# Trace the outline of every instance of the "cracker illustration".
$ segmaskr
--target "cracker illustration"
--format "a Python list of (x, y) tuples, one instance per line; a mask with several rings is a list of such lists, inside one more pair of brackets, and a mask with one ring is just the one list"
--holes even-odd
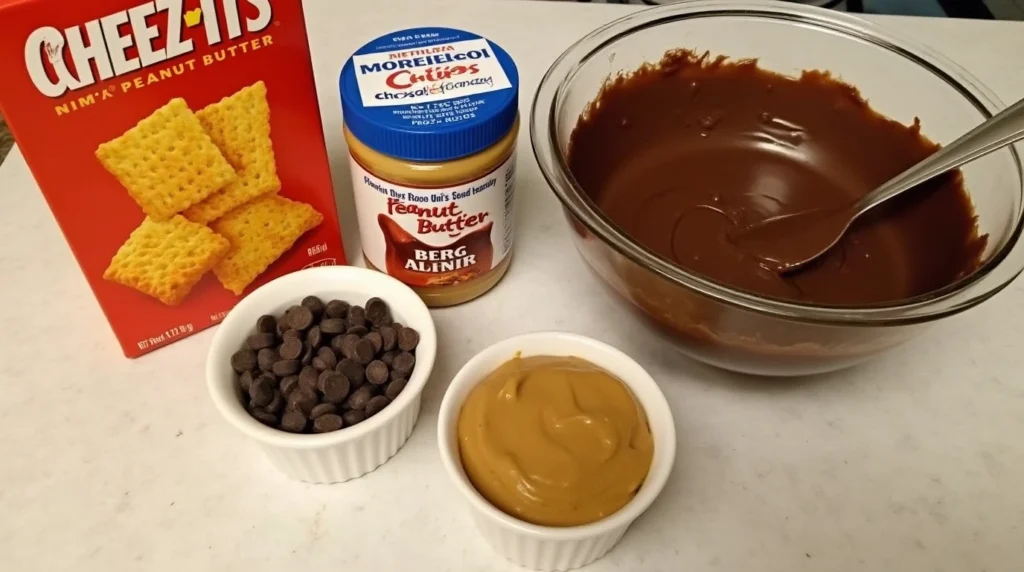
[(187, 295), (196, 283), (226, 255), (230, 248), (230, 242), (203, 225), (191, 222), (179, 215), (165, 221), (155, 221), (149, 218), (133, 231), (127, 241), (121, 246), (103, 275), (104, 279), (125, 285), (157, 299), (170, 306), (178, 305)]
[(236, 207), (264, 194), (278, 192), (282, 186), (277, 172), (270, 127), (270, 112), (265, 84), (261, 81), (196, 112), (196, 116), (213, 141), (238, 173), (238, 179), (183, 212), (185, 217), (195, 222), (207, 223), (220, 217)]
[(289, 250), (298, 238), (321, 223), (324, 217), (310, 205), (285, 198), (277, 194), (270, 194), (256, 199), (233, 210), (210, 225), (215, 232), (227, 238), (231, 245), (230, 251), (214, 268), (214, 272), (224, 287), (238, 295), (274, 262)]
[(212, 194), (237, 178), (235, 171), (211, 139), (183, 99), (175, 98), (119, 137), (98, 147), (96, 155), (103, 167), (117, 178), (149, 218), (157, 221), (166, 220)]

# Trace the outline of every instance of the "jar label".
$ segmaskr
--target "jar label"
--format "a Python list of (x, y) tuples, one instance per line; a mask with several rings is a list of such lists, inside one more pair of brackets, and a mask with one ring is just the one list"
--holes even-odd
[(492, 271), (511, 252), (513, 236), (513, 202), (515, 178), (515, 153), (485, 177), (452, 187), (415, 188), (394, 184), (370, 173), (350, 156), (350, 165), (363, 251), (368, 263), (411, 286), (420, 287), (444, 286), (465, 282)]
[(483, 38), (443, 43), (411, 49), (404, 47), (390, 51), (352, 56), (359, 91), (363, 107), (403, 106), (464, 98), (461, 109), (449, 106), (414, 107), (406, 110), (400, 117), (419, 127), (453, 122), (459, 114), (473, 113), (474, 101), (468, 97), (511, 88), (511, 83), (489, 42)]

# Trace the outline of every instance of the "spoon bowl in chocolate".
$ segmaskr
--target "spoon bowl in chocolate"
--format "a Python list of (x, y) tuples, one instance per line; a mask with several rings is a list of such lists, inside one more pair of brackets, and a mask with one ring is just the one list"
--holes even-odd
[(791, 273), (818, 259), (836, 245), (857, 218), (894, 197), (914, 190), (917, 185), (1024, 138), (1024, 100), (1021, 100), (981, 124), (972, 130), (854, 202), (837, 208), (820, 208), (770, 217), (729, 236), (732, 242), (761, 261), (764, 266), (777, 273)]

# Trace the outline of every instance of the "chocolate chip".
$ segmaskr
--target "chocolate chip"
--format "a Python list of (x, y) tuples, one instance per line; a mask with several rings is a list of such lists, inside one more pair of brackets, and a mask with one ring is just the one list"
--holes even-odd
[(301, 305), (309, 309), (313, 313), (315, 318), (318, 319), (322, 316), (325, 310), (325, 304), (321, 299), (315, 296), (307, 296), (301, 301)]
[(270, 348), (262, 348), (257, 354), (257, 361), (260, 370), (267, 372), (271, 371), (275, 363), (279, 360), (279, 356), (276, 351)]
[(361, 365), (366, 365), (373, 361), (375, 353), (372, 343), (368, 340), (364, 339), (359, 339), (354, 345), (352, 359)]
[(346, 334), (351, 335), (356, 335), (362, 337), (368, 334), (369, 330), (364, 326), (354, 326), (349, 328), (346, 332)]
[(256, 353), (252, 350), (243, 348), (232, 355), (231, 360), (231, 366), (235, 372), (240, 374), (253, 369), (257, 367)]
[(282, 340), (295, 339), (302, 341), (302, 332), (293, 329), (289, 329), (282, 332)]
[(298, 373), (302, 367), (300, 360), (290, 359), (292, 360), (284, 359), (276, 362), (273, 366), (272, 372), (276, 375), (280, 377), (291, 375)]
[(394, 357), (392, 365), (392, 369), (402, 375), (407, 377), (412, 371), (415, 365), (415, 359), (414, 355), (406, 351), (403, 351)]
[(313, 433), (326, 433), (336, 431), (340, 429), (344, 426), (343, 418), (334, 414), (329, 414), (315, 419), (313, 429)]
[(301, 358), (301, 362), (303, 366), (310, 365), (314, 356), (314, 351), (312, 346), (307, 342), (303, 344), (304, 351)]
[(344, 335), (339, 335), (332, 338), (330, 344), (330, 348), (335, 351), (337, 356), (344, 356), (343, 348), (344, 350)]
[(316, 386), (315, 384), (315, 389), (321, 393), (323, 393), (323, 383), (326, 378), (325, 375), (329, 373), (339, 375), (341, 375), (336, 372), (332, 370), (327, 370), (318, 372)]
[(348, 314), (346, 318), (349, 327), (364, 326), (366, 325), (366, 321), (365, 310), (360, 306), (356, 305), (349, 308)]
[(345, 403), (348, 409), (353, 410), (363, 410), (367, 405), (374, 395), (370, 385), (366, 384), (353, 391)]
[(298, 378), (299, 386), (314, 391), (318, 389), (318, 380), (320, 373), (314, 366), (306, 366), (301, 372)]
[(365, 315), (366, 319), (373, 323), (375, 323), (389, 313), (388, 306), (383, 300), (377, 297), (372, 297), (365, 303)]
[(322, 334), (335, 335), (344, 333), (349, 328), (345, 320), (341, 318), (329, 318), (322, 320), (319, 326)]
[(325, 315), (331, 318), (335, 318), (342, 319), (346, 317), (349, 309), (349, 304), (346, 302), (338, 300), (330, 300), (325, 307)]
[(383, 344), (383, 339), (380, 333), (376, 331), (371, 332), (364, 336), (364, 339), (370, 341), (373, 347), (375, 355), (381, 351)]
[(279, 351), (279, 355), (286, 360), (299, 360), (304, 350), (302, 341), (294, 337), (287, 337), (281, 345)]
[(390, 375), (389, 377), (390, 381), (396, 381), (400, 379), (406, 379), (408, 376), (397, 372), (393, 370), (391, 370)]
[(382, 354), (379, 359), (386, 364), (389, 368), (393, 366), (393, 359), (398, 353), (394, 351), (387, 351)]
[(255, 405), (262, 407), (267, 406), (273, 399), (276, 382), (272, 377), (265, 375), (261, 375), (252, 381), (249, 392), (250, 398)]
[(301, 411), (306, 417), (318, 403), (317, 393), (304, 387), (300, 387), (292, 392), (288, 399), (288, 409)]
[(367, 381), (375, 385), (381, 385), (387, 382), (389, 377), (389, 370), (387, 365), (383, 361), (375, 360), (367, 365), (365, 373)]
[(308, 421), (306, 416), (303, 412), (293, 409), (286, 412), (282, 418), (280, 428), (283, 430), (295, 433), (300, 433), (304, 431)]
[(277, 425), (277, 416), (260, 409), (251, 409), (249, 412), (252, 417), (264, 424), (272, 427)]
[(267, 413), (276, 414), (280, 413), (284, 408), (285, 400), (280, 391), (275, 391), (271, 402), (264, 407), (264, 409)]
[(382, 395), (378, 395), (370, 399), (365, 408), (366, 417), (371, 417), (378, 413), (390, 404), (391, 400), (387, 397)]
[(319, 378), (319, 387), (324, 396), (324, 401), (337, 404), (342, 403), (349, 394), (350, 386), (349, 380), (342, 374), (332, 371), (324, 371)]
[(396, 399), (406, 386), (409, 380), (402, 378), (390, 382), (385, 390), (384, 395), (392, 400)]
[(337, 358), (335, 352), (330, 348), (326, 347), (320, 349), (317, 354), (317, 358), (324, 364), (323, 370), (333, 369), (337, 364)]
[(372, 298), (366, 302), (366, 318), (375, 328), (379, 328), (392, 324), (392, 319), (389, 307), (384, 301), (377, 298)]
[(312, 411), (311, 410), (310, 418), (315, 419), (324, 415), (333, 414), (337, 413), (337, 406), (332, 403), (322, 403), (314, 407)]
[(273, 333), (260, 332), (250, 335), (247, 340), (249, 347), (253, 350), (257, 351), (275, 346), (277, 342), (277, 336)]
[(242, 390), (245, 394), (249, 393), (251, 384), (253, 380), (252, 372), (248, 371), (244, 371), (239, 377), (239, 385)]
[(354, 361), (348, 358), (340, 360), (335, 370), (344, 375), (350, 382), (353, 388), (358, 388), (363, 384), (365, 377), (364, 368)]
[(341, 339), (341, 353), (343, 357), (355, 360), (355, 347), (361, 339), (358, 335), (352, 334), (345, 334)]
[(291, 315), (296, 309), (301, 307), (298, 303), (287, 308), (279, 319), (279, 322), (283, 322), (285, 327), (291, 329), (297, 329), (292, 323), (290, 317)]
[(384, 326), (379, 329), (378, 332), (382, 339), (382, 349), (386, 351), (393, 351), (397, 346), (397, 332), (392, 326)]
[(420, 340), (419, 332), (412, 328), (403, 328), (397, 331), (398, 337), (398, 348), (409, 353), (416, 348)]
[(315, 317), (311, 309), (305, 306), (299, 305), (291, 308), (286, 316), (289, 326), (296, 330), (303, 331), (308, 330), (314, 323)]
[(266, 333), (277, 334), (277, 321), (274, 315), (264, 315), (257, 319), (257, 331), (261, 333)]
[(320, 347), (323, 341), (322, 333), (319, 326), (312, 326), (308, 332), (306, 337), (306, 341), (312, 348), (316, 349)]
[(354, 410), (350, 410), (343, 413), (342, 417), (344, 421), (346, 427), (350, 427), (362, 422), (366, 419), (366, 414), (362, 411)]
[(293, 391), (300, 385), (300, 376), (293, 375), (282, 378), (279, 384), (279, 388), (282, 395), (287, 399)]
[(311, 364), (315, 369), (319, 371), (323, 371), (331, 369), (324, 361), (318, 357), (316, 357), (312, 360)]

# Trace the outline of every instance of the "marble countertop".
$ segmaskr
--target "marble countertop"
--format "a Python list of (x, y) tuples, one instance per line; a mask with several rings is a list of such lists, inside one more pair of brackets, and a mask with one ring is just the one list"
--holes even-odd
[[(571, 245), (558, 205), (539, 175), (525, 129), (521, 134), (517, 257), (508, 276), (493, 292), (473, 304), (434, 312), (440, 341), (437, 367), (424, 395), (422, 417), (407, 446), (390, 462), (360, 480), (322, 487), (289, 481), (272, 468), (257, 449), (218, 416), (206, 393), (202, 367), (213, 332), (209, 330), (137, 360), (124, 359), (17, 149), (0, 168), (0, 269), (0, 382), (0, 547), (5, 571), (188, 571), (375, 570), (483, 571), (514, 570), (483, 543), (440, 465), (434, 430), (441, 396), (452, 375), (476, 350), (510, 335), (541, 329), (571, 330), (613, 343), (640, 361), (662, 385), (676, 416), (679, 440), (675, 472), (663, 494), (616, 548), (588, 571), (756, 570), (760, 572), (885, 571), (1011, 572), (1024, 564), (1024, 280), (973, 311), (942, 323), (912, 343), (859, 368), (818, 378), (768, 382), (724, 373), (687, 360), (642, 331), (594, 281)], [(491, 38), (515, 55), (522, 73), (523, 112), (548, 64), (577, 37), (633, 8), (549, 2), (419, 1), (335, 2), (306, 2), (322, 114), (349, 248), (356, 244), (335, 77), (346, 57), (363, 42), (390, 30), (431, 23), (466, 28)], [(879, 20), (948, 54), (1008, 101), (1023, 97), (1024, 23), (888, 18)]]

